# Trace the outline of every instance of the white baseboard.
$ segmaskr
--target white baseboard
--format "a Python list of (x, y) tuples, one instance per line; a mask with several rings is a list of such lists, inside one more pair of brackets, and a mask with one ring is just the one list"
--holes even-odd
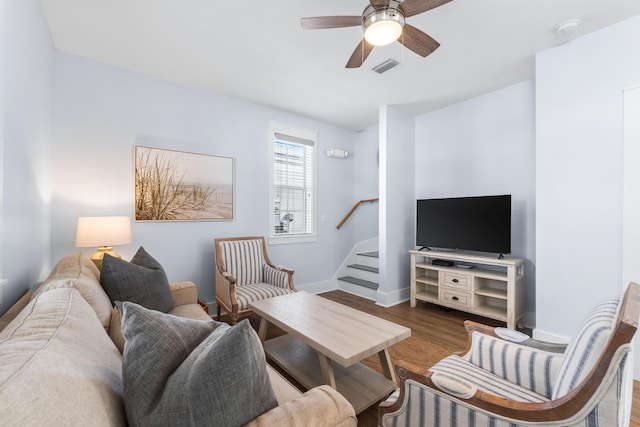
[(377, 300), (376, 295), (377, 291), (373, 289), (365, 288), (367, 287), (360, 286), (347, 282), (343, 282), (341, 281), (339, 285), (339, 290), (343, 291), (350, 294), (370, 300), (375, 301)]
[(531, 329), (532, 331), (535, 330), (534, 326), (536, 323), (536, 313), (531, 311), (525, 311), (524, 326)]
[(303, 291), (315, 294), (326, 292), (339, 289), (339, 281), (336, 279), (332, 279), (325, 281), (315, 282), (298, 285), (296, 283), (296, 289), (299, 291)]
[(401, 289), (388, 293), (377, 291), (376, 304), (386, 308), (399, 304), (410, 299), (410, 287)]
[(534, 339), (553, 343), (566, 344), (570, 341), (570, 338), (538, 329), (533, 328), (532, 334)]

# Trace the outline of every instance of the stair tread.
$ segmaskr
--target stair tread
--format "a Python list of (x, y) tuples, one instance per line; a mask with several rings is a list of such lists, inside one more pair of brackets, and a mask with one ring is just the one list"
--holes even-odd
[(375, 273), (379, 273), (379, 268), (365, 265), (359, 264), (352, 264), (347, 266), (348, 268), (352, 268), (361, 270)]
[(378, 283), (373, 282), (366, 280), (357, 278), (350, 276), (342, 276), (344, 277), (339, 277), (338, 280), (340, 280), (344, 281), (365, 287), (376, 290), (378, 289)]
[(357, 255), (369, 257), (378, 258), (379, 256), (379, 251), (370, 251), (366, 252), (363, 252), (357, 253)]

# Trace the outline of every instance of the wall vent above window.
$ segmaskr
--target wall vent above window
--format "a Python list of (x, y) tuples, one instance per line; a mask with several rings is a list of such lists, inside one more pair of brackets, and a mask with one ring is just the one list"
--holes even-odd
[(372, 70), (379, 74), (381, 74), (393, 68), (398, 65), (399, 65), (399, 62), (393, 59), (389, 59), (374, 67)]

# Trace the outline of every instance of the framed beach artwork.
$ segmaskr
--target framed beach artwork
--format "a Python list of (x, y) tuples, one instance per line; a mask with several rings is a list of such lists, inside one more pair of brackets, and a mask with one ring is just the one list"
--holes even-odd
[(234, 210), (234, 162), (233, 158), (135, 145), (135, 221), (196, 221), (233, 220)]

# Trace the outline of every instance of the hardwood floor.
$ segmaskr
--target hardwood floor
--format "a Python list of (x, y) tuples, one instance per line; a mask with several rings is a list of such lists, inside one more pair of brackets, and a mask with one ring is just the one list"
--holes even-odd
[[(431, 341), (456, 351), (463, 351), (467, 345), (467, 334), (462, 323), (466, 320), (472, 320), (489, 325), (504, 326), (504, 323), (454, 310), (449, 310), (427, 303), (419, 303), (417, 307), (412, 309), (407, 302), (389, 308), (385, 308), (377, 305), (372, 301), (341, 291), (332, 291), (321, 295), (334, 301), (374, 315), (410, 328), (412, 329), (412, 335)], [(631, 419), (631, 426), (640, 427), (640, 382), (634, 381), (633, 403)]]
[(424, 303), (419, 304), (415, 309), (410, 308), (408, 301), (389, 308), (385, 308), (377, 305), (372, 301), (341, 291), (331, 291), (320, 295), (334, 301), (377, 316), (412, 329), (412, 335), (425, 339), (458, 351), (464, 350), (467, 345), (467, 334), (462, 323), (466, 320), (474, 320), (485, 324), (504, 327), (504, 323), (462, 312), (455, 310), (448, 310), (432, 304)]

